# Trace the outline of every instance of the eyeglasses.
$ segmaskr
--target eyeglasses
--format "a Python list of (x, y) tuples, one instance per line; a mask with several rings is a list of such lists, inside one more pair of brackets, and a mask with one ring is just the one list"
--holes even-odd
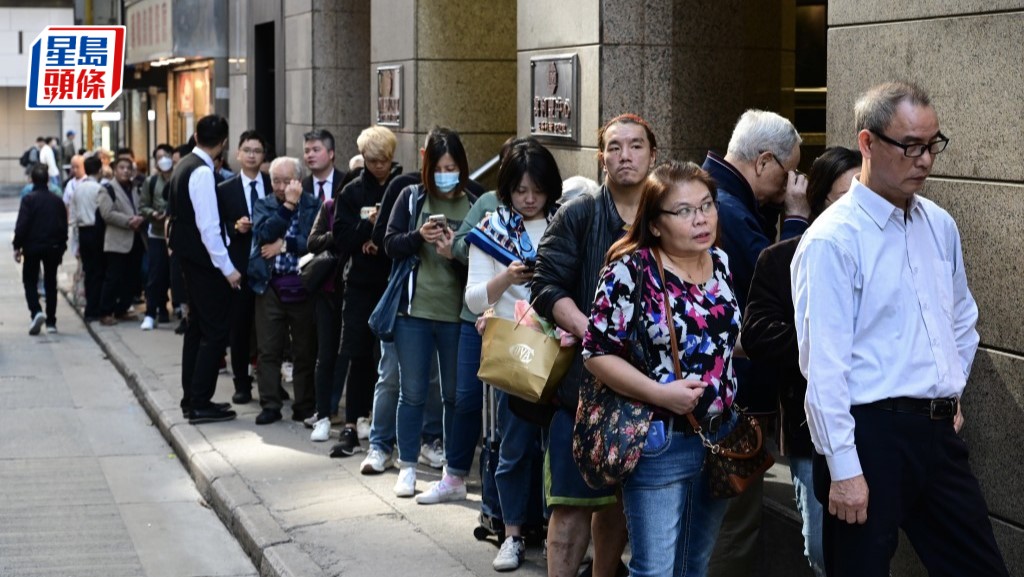
[(695, 218), (698, 211), (705, 216), (713, 214), (717, 211), (717, 202), (712, 200), (708, 200), (696, 207), (684, 205), (674, 211), (660, 210), (659, 213), (673, 215), (682, 219), (691, 221)]
[(242, 148), (241, 151), (243, 154), (250, 155), (260, 155), (264, 153), (264, 149), (254, 148)]
[(881, 133), (871, 129), (867, 129), (873, 134), (878, 137), (882, 141), (902, 149), (905, 156), (913, 158), (920, 157), (927, 151), (932, 155), (936, 155), (944, 151), (950, 139), (946, 137), (940, 132), (937, 135), (937, 139), (927, 143), (903, 144)]

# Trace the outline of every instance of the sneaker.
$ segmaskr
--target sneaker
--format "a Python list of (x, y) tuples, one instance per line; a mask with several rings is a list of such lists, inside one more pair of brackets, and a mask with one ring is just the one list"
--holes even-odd
[(154, 329), (157, 325), (156, 320), (152, 317), (146, 316), (139, 327), (143, 331), (150, 331)]
[(444, 448), (441, 439), (436, 439), (429, 443), (422, 443), (421, 450), (418, 458), (418, 462), (435, 469), (440, 469), (443, 467), (445, 460)]
[(57, 331), (57, 327), (54, 325), (47, 325), (45, 331), (46, 329), (46, 333), (51, 334), (55, 334), (59, 331)]
[(293, 382), (293, 372), (294, 366), (292, 362), (285, 362), (281, 364), (282, 380), (285, 382)]
[(397, 480), (393, 489), (396, 496), (405, 498), (412, 497), (415, 493), (416, 471), (415, 467), (410, 467), (401, 468)]
[[(341, 432), (339, 436), (339, 442), (331, 448), (330, 457), (346, 457), (354, 455), (355, 453), (362, 452), (362, 448), (354, 430), (346, 427)], [(329, 419), (327, 419), (329, 427)]]
[(522, 537), (508, 536), (502, 544), (498, 553), (492, 563), (492, 567), (497, 571), (513, 571), (519, 567), (525, 557), (525, 542)]
[(426, 491), (417, 496), (415, 500), (419, 504), (432, 504), (463, 500), (467, 499), (467, 492), (466, 485), (464, 481), (445, 474), (440, 481), (432, 483)]
[(46, 319), (45, 315), (41, 312), (38, 312), (33, 318), (30, 324), (29, 330), (29, 334), (33, 336), (39, 335), (42, 329)]
[(313, 429), (317, 422), (321, 420), (318, 415), (318, 413), (314, 413), (313, 415), (308, 418), (303, 420), (304, 426), (309, 429)]
[(371, 447), (366, 457), (361, 463), (360, 470), (363, 475), (371, 475), (380, 474), (389, 468), (394, 467), (394, 461), (393, 457), (390, 453), (386, 453), (374, 447)]
[(315, 422), (310, 438), (311, 442), (326, 442), (330, 437), (330, 422), (328, 418), (324, 418)]
[(369, 418), (365, 417), (358, 417), (356, 424), (356, 428), (358, 439), (362, 440), (364, 439), (368, 439), (370, 431), (371, 426), (371, 422)]

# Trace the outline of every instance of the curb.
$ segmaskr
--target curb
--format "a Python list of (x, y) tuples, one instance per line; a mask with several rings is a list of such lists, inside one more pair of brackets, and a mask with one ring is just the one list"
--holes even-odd
[(234, 467), (212, 447), (197, 427), (191, 425), (182, 416), (179, 404), (167, 391), (154, 383), (158, 377), (142, 366), (137, 357), (113, 346), (82, 318), (82, 313), (73, 304), (65, 289), (60, 289), (65, 299), (82, 321), (91, 336), (124, 379), (164, 438), (168, 442), (195, 483), (199, 493), (238, 542), (262, 577), (314, 577), (327, 575), (288, 535)]

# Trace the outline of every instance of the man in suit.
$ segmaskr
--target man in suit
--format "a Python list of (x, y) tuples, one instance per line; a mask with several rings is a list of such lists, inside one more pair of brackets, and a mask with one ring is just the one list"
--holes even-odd
[(332, 133), (325, 129), (315, 129), (304, 134), (304, 161), (311, 174), (302, 180), (302, 189), (304, 193), (310, 194), (322, 204), (327, 199), (336, 198), (346, 183), (346, 176), (344, 171), (339, 170), (334, 166), (335, 156), (335, 142)]
[(172, 175), (168, 211), (170, 218), (169, 245), (178, 258), (186, 286), (190, 320), (184, 337), (182, 359), (183, 412), (191, 424), (231, 420), (237, 414), (224, 405), (212, 403), (220, 363), (229, 339), (230, 302), (232, 290), (240, 290), (241, 274), (231, 262), (222, 232), (223, 227), (218, 209), (212, 161), (227, 144), (228, 124), (223, 117), (211, 115), (200, 119), (196, 126), (197, 146), (177, 164)]
[(259, 170), (266, 153), (266, 142), (260, 134), (252, 129), (241, 134), (236, 158), (240, 167), (240, 173), (217, 186), (217, 191), (220, 216), (229, 240), (228, 251), (231, 262), (242, 275), (241, 288), (232, 295), (229, 339), (235, 391), (231, 401), (236, 404), (245, 404), (252, 400), (252, 378), (249, 374), (250, 346), (253, 334), (254, 304), (254, 295), (248, 283), (247, 272), (250, 257), (253, 247), (253, 211), (256, 203), (272, 191), (270, 178)]
[(100, 302), (101, 323), (105, 326), (115, 325), (120, 320), (135, 320), (135, 315), (129, 312), (132, 302), (132, 290), (138, 283), (138, 276), (141, 272), (141, 260), (144, 247), (139, 232), (146, 220), (137, 211), (139, 201), (138, 192), (133, 185), (134, 169), (132, 161), (127, 158), (119, 158), (114, 165), (114, 179), (106, 185), (107, 189), (99, 194), (98, 203), (100, 214), (106, 225), (104, 243), (106, 267)]

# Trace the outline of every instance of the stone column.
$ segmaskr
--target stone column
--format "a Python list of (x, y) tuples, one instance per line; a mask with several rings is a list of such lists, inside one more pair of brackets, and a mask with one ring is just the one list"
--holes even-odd
[[(966, 424), (963, 434), (970, 447), (972, 467), (984, 490), (995, 533), (1012, 575), (1024, 574), (1024, 500), (1020, 500), (1020, 463), (1024, 462), (1024, 411), (1021, 400), (1024, 395), (1024, 293), (1020, 285), (1024, 256), (1020, 250), (1024, 205), (1021, 194), (1024, 181), (1024, 164), (1020, 157), (1024, 147), (1024, 61), (1021, 40), (1024, 35), (1024, 9), (1019, 1), (934, 3), (838, 0), (829, 4), (827, 137), (829, 145), (857, 146), (852, 109), (856, 97), (870, 86), (889, 79), (907, 79), (919, 84), (930, 93), (944, 134), (951, 139), (947, 149), (938, 157), (923, 193), (951, 213), (961, 231), (968, 282), (979, 308), (978, 331), (982, 340), (963, 399)], [(925, 575), (908, 543), (904, 539), (892, 567), (895, 575)]]
[(377, 66), (402, 65), (402, 126), (392, 127), (399, 140), (396, 158), (408, 172), (420, 167), (419, 149), (427, 132), (435, 125), (447, 126), (459, 131), (466, 148), (472, 170), (497, 153), (503, 141), (515, 132), (515, 45), (516, 5), (514, 0), (491, 0), (484, 2), (469, 0), (375, 0), (372, 4), (372, 34), (369, 79), (371, 110), (368, 124), (375, 122), (377, 110)]

